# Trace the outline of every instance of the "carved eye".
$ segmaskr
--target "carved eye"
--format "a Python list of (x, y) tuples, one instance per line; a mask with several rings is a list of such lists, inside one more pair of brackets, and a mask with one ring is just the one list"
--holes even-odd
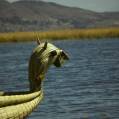
[(57, 52), (55, 50), (50, 53), (51, 55), (49, 56), (56, 56), (57, 54)]

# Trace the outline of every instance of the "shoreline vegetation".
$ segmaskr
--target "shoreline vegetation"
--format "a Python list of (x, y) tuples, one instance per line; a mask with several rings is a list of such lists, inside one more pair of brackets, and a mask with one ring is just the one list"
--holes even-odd
[(4, 33), (0, 33), (0, 43), (3, 42), (20, 42), (35, 41), (38, 37), (41, 40), (54, 40), (71, 39), (87, 39), (104, 38), (114, 38), (119, 37), (119, 28), (91, 28), (89, 29), (69, 29), (59, 30), (43, 31), (26, 32), (14, 32)]

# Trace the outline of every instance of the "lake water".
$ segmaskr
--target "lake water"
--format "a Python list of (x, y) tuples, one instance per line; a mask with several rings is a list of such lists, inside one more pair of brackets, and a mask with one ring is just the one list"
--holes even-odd
[[(54, 67), (51, 67), (47, 74), (46, 80), (44, 82), (44, 91), (45, 95), (43, 100), (36, 110), (27, 118), (30, 119), (119, 119), (119, 39), (117, 39), (79, 40), (71, 40), (67, 41), (65, 40), (52, 42), (63, 49), (70, 55), (70, 59), (63, 67), (58, 69)], [(1, 43), (0, 46), (0, 90), (8, 91), (27, 90), (29, 86), (28, 84), (27, 77), (28, 60), (31, 53), (36, 44), (35, 42), (29, 42), (27, 43)]]

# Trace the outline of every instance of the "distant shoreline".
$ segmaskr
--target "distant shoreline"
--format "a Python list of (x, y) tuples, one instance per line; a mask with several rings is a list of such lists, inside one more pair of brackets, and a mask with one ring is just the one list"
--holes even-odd
[(38, 37), (41, 40), (54, 40), (71, 39), (87, 39), (102, 38), (113, 37), (111, 38), (118, 37), (119, 37), (119, 28), (91, 28), (89, 29), (68, 29), (58, 30), (46, 31), (40, 32), (42, 31), (25, 32), (16, 32), (4, 33), (0, 33), (0, 43), (5, 42), (20, 42), (35, 41)]

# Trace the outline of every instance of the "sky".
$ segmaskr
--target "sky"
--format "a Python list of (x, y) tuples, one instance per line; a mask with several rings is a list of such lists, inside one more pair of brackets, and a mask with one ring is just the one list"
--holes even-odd
[[(44, 1), (51, 2), (55, 2), (60, 4), (69, 6), (78, 7), (86, 9), (95, 11), (99, 12), (110, 11), (119, 11), (119, 0), (41, 0)], [(12, 2), (15, 1), (19, 1), (17, 0), (9, 0), (8, 1)]]

